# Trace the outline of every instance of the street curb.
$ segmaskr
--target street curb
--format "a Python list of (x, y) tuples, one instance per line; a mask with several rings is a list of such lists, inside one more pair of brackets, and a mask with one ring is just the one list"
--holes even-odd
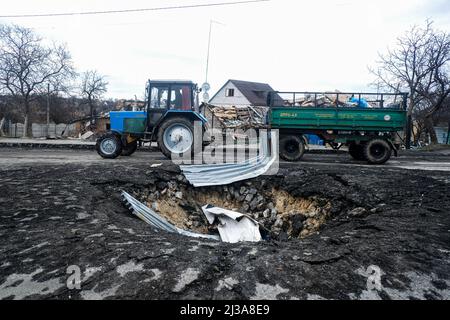
[(36, 149), (65, 149), (88, 150), (93, 150), (95, 149), (95, 145), (83, 144), (59, 144), (37, 143), (30, 143), (0, 142), (0, 148), (13, 148)]
[(346, 154), (347, 152), (348, 151), (340, 150), (335, 150), (329, 149), (325, 150), (321, 149), (314, 149), (310, 150), (306, 150), (305, 153), (308, 154), (308, 153), (311, 154)]
[[(95, 150), (95, 145), (87, 144), (61, 144), (41, 143), (37, 142), (33, 143), (17, 142), (0, 142), (0, 148), (6, 148), (39, 149), (55, 149), (78, 150)], [(321, 149), (314, 149), (310, 150), (306, 150), (305, 153), (308, 154), (344, 154), (348, 151), (340, 150), (333, 150), (329, 149), (325, 150)], [(158, 151), (156, 148), (152, 147), (152, 149), (145, 149), (145, 151)]]

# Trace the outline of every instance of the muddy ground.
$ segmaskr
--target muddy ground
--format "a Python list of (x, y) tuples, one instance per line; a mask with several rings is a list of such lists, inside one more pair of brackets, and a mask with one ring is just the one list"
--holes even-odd
[[(39, 151), (0, 149), (0, 299), (299, 299), (450, 299), (450, 171), (436, 170), (436, 164), (447, 168), (448, 156), (430, 153), (409, 153), (395, 160), (393, 165), (376, 167), (354, 162), (345, 155), (307, 155), (304, 162), (293, 164), (282, 163), (278, 176), (263, 177), (229, 186), (225, 189), (209, 188), (194, 190), (188, 187), (177, 167), (162, 159), (159, 154), (139, 153), (131, 160), (108, 161), (98, 160), (91, 151)], [(148, 202), (167, 202), (195, 215), (195, 205), (208, 201), (232, 209), (245, 210), (263, 223), (271, 232), (268, 241), (235, 245), (189, 238), (154, 230), (131, 214), (121, 201), (119, 190), (125, 190)], [(206, 232), (201, 216), (191, 219), (174, 221), (184, 228)], [(81, 288), (69, 289), (67, 283), (78, 267), (81, 272)], [(371, 277), (380, 270), (381, 287)], [(264, 198), (259, 202), (250, 204), (258, 195)], [(152, 163), (162, 163), (162, 167), (150, 168)], [(165, 214), (171, 213), (167, 208), (157, 208)], [(422, 165), (426, 170), (416, 170)]]

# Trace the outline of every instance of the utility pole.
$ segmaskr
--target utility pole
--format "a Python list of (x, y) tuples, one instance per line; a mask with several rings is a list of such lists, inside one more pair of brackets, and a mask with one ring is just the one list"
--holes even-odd
[(46, 138), (49, 139), (50, 137), (49, 131), (50, 121), (50, 83), (48, 83), (47, 90), (47, 127)]
[(210, 20), (209, 34), (208, 41), (207, 59), (206, 64), (206, 68), (205, 83), (208, 83), (209, 64), (210, 54), (210, 48), (211, 40), (212, 28), (213, 20)]
[(211, 19), (210, 22), (209, 32), (208, 43), (207, 58), (206, 63), (206, 67), (205, 82), (202, 86), (203, 94), (203, 99), (205, 103), (209, 100), (209, 96), (208, 91), (210, 90), (210, 86), (208, 82), (209, 66), (210, 58), (211, 36), (212, 38), (212, 27), (213, 23), (225, 26), (226, 25), (222, 23)]

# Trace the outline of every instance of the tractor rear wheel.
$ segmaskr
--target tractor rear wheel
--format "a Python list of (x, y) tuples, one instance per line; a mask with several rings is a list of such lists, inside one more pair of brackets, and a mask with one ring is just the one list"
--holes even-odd
[(285, 135), (280, 138), (280, 144), (279, 142), (280, 150), (280, 157), (284, 160), (292, 162), (298, 161), (303, 157), (305, 150), (305, 145), (303, 140), (301, 136), (291, 135)]
[(96, 149), (99, 155), (104, 158), (110, 159), (114, 159), (118, 157), (122, 152), (122, 144), (119, 136), (112, 132), (108, 132), (103, 135), (97, 139), (96, 145)]
[(364, 154), (364, 145), (362, 144), (351, 143), (349, 146), (348, 150), (351, 157), (356, 160), (367, 160)]
[(163, 122), (160, 127), (158, 131), (158, 135), (157, 139), (158, 145), (162, 152), (166, 157), (170, 159), (172, 158), (172, 154), (176, 154), (180, 156), (187, 154), (192, 154), (192, 150), (194, 149), (194, 132), (193, 123), (187, 119), (182, 117), (173, 117)]
[(364, 154), (369, 164), (383, 164), (389, 160), (391, 156), (392, 152), (391, 146), (386, 140), (382, 139), (373, 139), (366, 144), (364, 148)]
[(128, 145), (123, 146), (121, 155), (124, 156), (131, 156), (137, 149), (137, 141), (133, 141), (133, 142), (126, 144)]

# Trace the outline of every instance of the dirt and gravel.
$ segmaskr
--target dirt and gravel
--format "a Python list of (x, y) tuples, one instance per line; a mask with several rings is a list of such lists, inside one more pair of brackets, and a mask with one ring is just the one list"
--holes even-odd
[[(94, 152), (85, 150), (24, 150), (4, 148), (0, 153), (0, 299), (308, 299), (450, 299), (450, 157), (446, 153), (408, 152), (386, 166), (376, 167), (353, 161), (346, 154), (324, 155), (305, 155), (305, 161), (293, 164), (283, 162), (278, 175), (259, 178), (224, 187), (194, 189), (189, 186), (178, 169), (158, 153), (139, 152), (131, 158), (121, 158), (114, 161), (99, 159)], [(268, 240), (258, 243), (228, 244), (185, 237), (154, 230), (131, 214), (120, 199), (120, 189), (133, 194), (181, 227), (205, 233), (210, 232), (198, 210), (204, 202), (247, 213), (258, 219), (268, 231)], [(81, 271), (81, 289), (68, 287), (74, 268)], [(380, 270), (381, 286), (370, 286), (372, 270)], [(154, 163), (162, 163), (161, 167), (151, 168)]]

